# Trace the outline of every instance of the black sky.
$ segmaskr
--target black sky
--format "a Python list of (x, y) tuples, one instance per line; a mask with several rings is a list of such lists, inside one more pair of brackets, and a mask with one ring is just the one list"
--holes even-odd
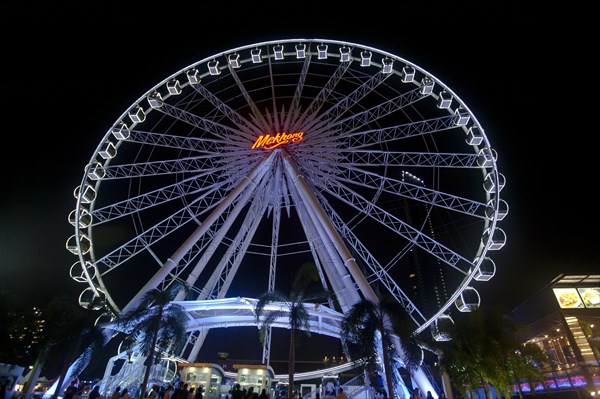
[(243, 45), (280, 38), (321, 38), (355, 42), (387, 51), (423, 67), (452, 88), (477, 116), (499, 156), (498, 165), (507, 182), (502, 194), (511, 210), (500, 226), (509, 238), (504, 248), (493, 255), (498, 270), (496, 276), (481, 290), (482, 304), (500, 302), (511, 308), (550, 282), (558, 273), (598, 273), (599, 256), (595, 247), (597, 222), (593, 182), (597, 169), (593, 144), (595, 114), (571, 107), (588, 87), (585, 80), (585, 62), (570, 44), (578, 35), (576, 26), (567, 31), (548, 16), (550, 9), (536, 9), (521, 1), (483, 2), (364, 2), (353, 7), (350, 2), (300, 1), (262, 2), (165, 2), (155, 5), (113, 1), (24, 3), (12, 1), (2, 3), (3, 71), (2, 197), (0, 209), (0, 290), (15, 294), (20, 304), (41, 304), (59, 292), (77, 296), (82, 287), (71, 280), (68, 272), (75, 259), (64, 247), (73, 230), (66, 217), (76, 204), (72, 192), (79, 183), (86, 163), (109, 127), (140, 96), (168, 75), (212, 54)]

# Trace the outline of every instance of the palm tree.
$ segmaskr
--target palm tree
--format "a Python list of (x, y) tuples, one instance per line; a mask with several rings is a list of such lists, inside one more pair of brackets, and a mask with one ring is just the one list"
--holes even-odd
[(32, 369), (29, 375), (29, 379), (24, 383), (23, 390), (23, 395), (24, 399), (29, 399), (31, 396), (34, 387), (40, 375), (40, 373), (48, 357), (49, 353), (53, 346), (53, 343), (49, 342), (44, 344), (37, 357), (34, 364)]
[[(311, 261), (302, 265), (295, 276), (289, 295), (276, 291), (268, 291), (261, 294), (255, 307), (256, 322), (260, 327), (260, 339), (263, 346), (267, 330), (277, 319), (287, 316), (290, 329), (288, 376), (289, 381), (288, 398), (292, 398), (294, 382), (295, 364), (295, 353), (299, 331), (304, 331), (306, 335), (310, 336), (309, 314), (304, 304), (323, 302), (331, 297), (331, 293), (322, 289), (315, 289), (308, 293), (308, 287), (319, 279), (316, 267)], [(267, 310), (267, 305), (275, 303), (280, 306), (280, 310)]]
[[(84, 313), (80, 306), (72, 310), (75, 313), (69, 316), (70, 323), (69, 330), (70, 334), (63, 336), (64, 342), (68, 343), (69, 347), (66, 353), (61, 370), (59, 379), (52, 397), (52, 399), (56, 399), (62, 391), (62, 387), (65, 381), (69, 367), (73, 363), (73, 375), (78, 375), (85, 367), (88, 363), (90, 359), (102, 354), (106, 338), (103, 330), (101, 326), (95, 324), (94, 311), (100, 310), (106, 313), (105, 298), (96, 295), (87, 305)], [(78, 359), (74, 362), (76, 354), (83, 350)]]
[[(394, 399), (394, 380), (392, 360), (394, 355), (401, 353), (403, 362), (408, 370), (413, 370), (421, 363), (422, 351), (416, 339), (412, 334), (414, 323), (404, 308), (395, 299), (385, 297), (377, 303), (365, 298), (354, 304), (344, 317), (341, 324), (341, 340), (349, 344), (348, 348), (353, 358), (363, 360), (366, 371), (371, 372), (377, 370), (377, 354), (380, 349), (379, 343), (381, 339), (381, 352), (387, 386), (390, 399)], [(393, 335), (398, 338), (401, 348), (394, 348), (392, 341)]]
[[(104, 341), (104, 336), (100, 327), (94, 325), (92, 317), (92, 311), (98, 309), (99, 300), (97, 296), (85, 310), (69, 297), (65, 296), (54, 297), (41, 311), (46, 321), (40, 350), (29, 378), (23, 389), (25, 399), (30, 397), (34, 386), (48, 358), (52, 358), (63, 354), (63, 364), (59, 381), (52, 397), (57, 397), (61, 392), (60, 388), (65, 378), (65, 372), (74, 359), (74, 355), (82, 348), (87, 360), (102, 353)], [(76, 362), (73, 367), (78, 374), (86, 364), (82, 362)]]
[(510, 360), (506, 364), (511, 370), (514, 377), (515, 384), (519, 392), (520, 399), (524, 397), (521, 387), (520, 380), (520, 376), (526, 379), (531, 389), (531, 395), (536, 397), (535, 384), (536, 381), (541, 382), (545, 390), (549, 390), (541, 373), (541, 366), (549, 361), (545, 352), (535, 343), (528, 342), (522, 345), (518, 351), (512, 350)]
[(488, 320), (482, 308), (479, 308), (471, 312), (462, 314), (455, 324), (450, 327), (450, 333), (452, 340), (440, 343), (445, 353), (446, 367), (455, 386), (466, 396), (468, 391), (477, 390), (482, 384), (487, 398), (491, 398), (490, 384), (501, 390), (505, 388), (509, 379), (502, 355), (502, 346), (497, 338), (499, 325), (494, 320)]
[(146, 387), (148, 383), (152, 366), (160, 361), (162, 351), (173, 353), (180, 351), (186, 342), (187, 314), (182, 306), (170, 303), (182, 289), (187, 293), (191, 290), (186, 284), (174, 284), (164, 290), (153, 289), (145, 293), (137, 308), (123, 314), (117, 319), (117, 324), (125, 334), (128, 341), (135, 342), (143, 356), (146, 356), (144, 377), (141, 387), (140, 397), (145, 397)]
[(546, 361), (544, 354), (536, 345), (520, 345), (517, 333), (520, 327), (502, 315), (502, 309), (484, 310), (480, 308), (472, 312), (462, 314), (458, 322), (451, 327), (452, 340), (440, 344), (443, 348), (445, 356), (445, 365), (455, 386), (466, 394), (465, 390), (475, 390), (483, 385), (486, 397), (491, 398), (490, 386), (495, 387), (498, 393), (507, 396), (512, 395), (512, 384), (519, 386), (519, 379), (523, 377), (532, 380), (542, 380), (538, 365)]
[(549, 362), (545, 353), (537, 344), (529, 343), (519, 344), (519, 331), (527, 328), (521, 326), (513, 320), (504, 316), (506, 313), (503, 308), (492, 308), (486, 315), (486, 327), (491, 337), (500, 344), (501, 352), (502, 362), (509, 373), (505, 382), (507, 395), (511, 394), (511, 380), (517, 387), (520, 397), (524, 398), (520, 383), (520, 378), (527, 379), (531, 388), (531, 395), (536, 397), (535, 387), (532, 381), (544, 381), (540, 371), (543, 364)]

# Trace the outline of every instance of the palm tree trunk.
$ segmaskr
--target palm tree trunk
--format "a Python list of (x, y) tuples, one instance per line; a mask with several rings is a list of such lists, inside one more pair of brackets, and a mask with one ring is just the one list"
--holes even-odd
[(35, 386), (38, 379), (43, 366), (48, 356), (50, 350), (50, 346), (46, 345), (42, 350), (38, 356), (31, 371), (29, 379), (25, 384), (23, 388), (24, 395), (23, 398), (25, 399), (29, 399)]
[(524, 397), (523, 390), (522, 392), (521, 385), (519, 379), (519, 378), (514, 370), (513, 369), (513, 374), (515, 381), (516, 382), (519, 395), (520, 399), (523, 399)]
[(482, 379), (485, 396), (488, 399), (493, 399), (491, 392), (490, 386), (488, 381)]
[(64, 359), (59, 376), (60, 376), (57, 384), (56, 389), (52, 396), (52, 399), (57, 399), (62, 390), (69, 368), (72, 363), (76, 353), (79, 349), (81, 342), (81, 338), (80, 335), (70, 349), (67, 355)]
[(288, 379), (289, 383), (288, 388), (288, 399), (292, 399), (293, 393), (294, 382), (295, 364), (295, 332), (292, 328), (290, 338), (289, 356), (288, 354), (289, 359), (288, 370)]
[[(82, 342), (82, 337), (80, 333), (70, 348), (67, 355), (64, 360), (59, 377), (60, 375), (55, 391), (52, 396), (52, 399), (57, 399), (62, 390), (70, 366), (73, 362), (75, 358), (76, 354), (80, 349)], [(85, 316), (86, 323), (88, 323), (88, 319), (91, 317), (93, 309), (95, 304), (97, 304), (97, 300), (93, 299), (88, 305), (86, 309)]]
[[(155, 354), (156, 353), (152, 352), (147, 357), (144, 363), (145, 363), (146, 368), (145, 368), (143, 381), (140, 388), (140, 398), (145, 398), (146, 394), (146, 387), (148, 383), (152, 366), (154, 363)], [(153, 345), (152, 347), (153, 349), (156, 342), (156, 337), (153, 337)]]
[(394, 399), (395, 395), (393, 381), (393, 377), (392, 366), (390, 361), (390, 357), (387, 349), (389, 346), (386, 337), (381, 330), (381, 335), (383, 358), (383, 366), (385, 369), (386, 382), (387, 386), (388, 396), (389, 399)]
[[(151, 351), (148, 355), (145, 362), (146, 368), (144, 373), (144, 377), (143, 382), (141, 387), (140, 398), (145, 398), (146, 388), (148, 384), (152, 366), (154, 363), (156, 354), (155, 349), (158, 338), (160, 328), (160, 324), (155, 326), (152, 338)], [(162, 319), (163, 313), (163, 309), (162, 305), (159, 309), (159, 316), (157, 318), (159, 324)]]
[(450, 378), (448, 371), (446, 367), (445, 358), (445, 354), (441, 349), (437, 348), (432, 348), (438, 357), (438, 360), (441, 366), (440, 369), (441, 378), (442, 382), (442, 386), (443, 390), (446, 395), (447, 399), (453, 399), (452, 388)]
[(527, 379), (530, 389), (531, 396), (535, 397), (536, 396), (535, 383), (531, 378), (527, 378)]

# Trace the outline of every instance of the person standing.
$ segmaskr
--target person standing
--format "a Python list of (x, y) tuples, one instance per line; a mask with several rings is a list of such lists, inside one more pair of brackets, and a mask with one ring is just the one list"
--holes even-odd
[(231, 395), (231, 399), (243, 399), (243, 393), (241, 389), (241, 387), (239, 383), (236, 383), (234, 388), (232, 391)]
[(99, 392), (100, 386), (98, 385), (96, 385), (89, 394), (89, 399), (98, 399), (100, 396), (100, 390)]
[(63, 399), (73, 399), (74, 395), (75, 395), (76, 389), (75, 383), (73, 380), (71, 383), (66, 389), (64, 393)]
[(0, 387), (0, 399), (5, 399), (8, 387), (9, 387), (10, 383), (9, 379), (8, 378), (4, 378)]
[(182, 387), (180, 389), (178, 394), (177, 399), (188, 399), (189, 391), (189, 385), (186, 383), (184, 383)]
[(423, 399), (420, 393), (420, 391), (418, 387), (415, 387), (410, 397), (410, 399)]
[(177, 389), (181, 387), (181, 375), (178, 373), (177, 373), (174, 378), (173, 381), (172, 386), (173, 384), (174, 389)]
[(119, 386), (117, 386), (111, 397), (111, 399), (118, 399), (120, 397), (121, 393), (121, 387)]
[(123, 399), (130, 399), (130, 396), (127, 388), (124, 388), (122, 392), (120, 398)]
[(432, 395), (431, 391), (427, 391), (426, 399), (434, 399), (433, 395)]
[(347, 395), (345, 393), (343, 389), (343, 387), (339, 387), (337, 397), (336, 395), (336, 399), (347, 399)]
[(335, 394), (335, 390), (334, 385), (332, 381), (328, 381), (326, 385), (326, 391), (325, 396), (327, 397), (331, 397)]

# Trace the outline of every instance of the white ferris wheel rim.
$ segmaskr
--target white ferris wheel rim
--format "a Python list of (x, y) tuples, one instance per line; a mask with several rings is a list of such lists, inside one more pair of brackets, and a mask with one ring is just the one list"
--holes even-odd
[[(460, 210), (470, 218), (481, 220), (481, 234), (478, 242), (473, 244), (478, 248), (467, 256), (453, 250), (429, 237), (422, 231), (414, 231), (413, 244), (419, 243), (425, 246), (431, 253), (441, 248), (440, 253), (447, 252), (446, 260), (451, 261), (457, 257), (463, 258), (470, 266), (461, 270), (463, 277), (459, 283), (452, 287), (452, 292), (437, 311), (413, 318), (417, 325), (415, 332), (420, 333), (433, 324), (440, 316), (444, 316), (452, 305), (464, 300), (463, 293), (474, 290), (471, 286), (474, 279), (481, 274), (480, 268), (484, 260), (489, 259), (487, 255), (489, 250), (501, 249), (503, 242), (503, 231), (496, 226), (497, 221), (501, 220), (506, 213), (506, 206), (500, 198), (500, 191), (504, 184), (503, 177), (497, 169), (495, 152), (489, 142), (484, 129), (471, 111), (455, 92), (430, 73), (421, 67), (395, 55), (379, 49), (350, 42), (325, 39), (286, 39), (266, 41), (238, 47), (214, 54), (177, 71), (151, 88), (136, 100), (115, 122), (100, 141), (87, 166), (80, 185), (76, 190), (76, 207), (71, 222), (75, 225), (73, 240), (67, 243), (71, 250), (77, 254), (78, 260), (72, 269), (72, 275), (75, 279), (88, 285), (84, 293), (95, 295), (100, 294), (105, 295), (116, 310), (122, 309), (111, 296), (110, 288), (106, 285), (103, 276), (105, 272), (99, 269), (98, 262), (101, 256), (96, 253), (97, 247), (94, 237), (98, 213), (97, 200), (103, 193), (101, 185), (103, 178), (94, 179), (89, 171), (108, 170), (115, 170), (119, 167), (118, 156), (111, 157), (111, 153), (107, 154), (107, 144), (112, 144), (115, 153), (119, 153), (122, 146), (131, 144), (127, 138), (118, 139), (114, 133), (125, 124), (130, 131), (148, 129), (145, 121), (132, 119), (131, 115), (135, 115), (141, 108), (144, 117), (158, 111), (158, 108), (153, 108), (148, 101), (154, 95), (159, 94), (158, 101), (173, 104), (169, 101), (178, 96), (177, 90), (192, 90), (189, 75), (190, 70), (198, 70), (199, 82), (211, 84), (211, 79), (218, 79), (222, 74), (242, 72), (244, 67), (257, 68), (257, 64), (252, 62), (252, 50), (257, 49), (263, 50), (261, 64), (272, 63), (274, 67), (279, 60), (274, 53), (275, 45), (284, 47), (282, 62), (301, 65), (305, 62), (305, 58), (299, 58), (297, 45), (307, 45), (306, 55), (310, 55), (316, 61), (307, 65), (318, 67), (318, 45), (327, 45), (326, 60), (335, 59), (340, 65), (344, 63), (341, 58), (347, 54), (342, 54), (342, 49), (352, 49), (347, 55), (354, 65), (361, 63), (361, 54), (369, 52), (372, 56), (370, 64), (363, 69), (356, 67), (358, 72), (351, 70), (354, 74), (347, 82), (343, 76), (327, 76), (330, 80), (337, 79), (342, 83), (349, 83), (355, 91), (346, 92), (347, 95), (356, 95), (356, 102), (360, 106), (361, 97), (356, 94), (361, 88), (368, 94), (374, 94), (381, 97), (380, 103), (373, 107), (380, 106), (390, 100), (376, 91), (378, 86), (373, 88), (366, 86), (365, 81), (380, 73), (379, 69), (383, 70), (385, 64), (384, 60), (391, 60), (393, 65), (389, 74), (396, 80), (400, 79), (405, 67), (413, 68), (416, 75), (433, 82), (434, 91), (423, 96), (440, 101), (442, 92), (449, 97), (452, 105), (446, 109), (449, 117), (456, 117), (459, 113), (469, 120), (465, 125), (449, 128), (445, 126), (444, 129), (454, 129), (463, 131), (463, 136), (468, 135), (468, 128), (475, 126), (478, 131), (478, 144), (465, 145), (465, 150), (470, 150), (475, 157), (486, 157), (484, 166), (476, 165), (472, 168), (482, 171), (481, 176), (480, 189), (486, 201), (473, 199), (465, 202), (476, 204), (481, 209), (486, 208), (486, 213), (483, 218), (474, 212)], [(224, 110), (229, 103), (233, 103), (245, 95), (252, 97), (251, 93), (244, 93), (240, 88), (246, 82), (240, 79), (239, 87), (233, 86), (220, 87), (216, 84), (206, 90), (217, 97), (233, 87), (240, 89), (233, 97), (223, 99), (222, 110), (217, 107), (211, 110), (214, 114), (221, 112), (217, 119), (216, 115), (210, 122), (214, 123), (229, 114)], [(410, 194), (411, 199), (423, 201), (432, 197), (447, 196), (442, 200), (436, 200), (432, 199), (430, 205), (446, 209), (451, 209), (456, 212), (457, 208), (452, 209), (453, 205), (448, 205), (448, 201), (459, 201), (463, 198), (459, 194), (433, 189), (429, 187), (430, 191), (425, 194)], [(421, 313), (418, 305), (406, 294), (395, 292), (399, 299), (412, 314), (416, 316)], [(117, 198), (107, 205), (103, 204), (104, 207), (111, 206), (113, 211), (120, 207), (120, 202), (126, 203), (125, 198)], [(112, 248), (112, 252), (126, 252), (132, 247), (122, 244), (118, 247)], [(377, 275), (377, 271), (371, 271), (371, 280), (381, 284), (384, 278)], [(218, 74), (211, 73), (209, 64), (215, 61), (219, 61)], [(405, 85), (413, 84), (413, 89), (419, 89), (425, 86), (423, 82), (414, 81)], [(86, 197), (86, 190), (89, 186), (94, 193), (94, 197), (90, 202)], [(398, 95), (406, 93), (393, 85), (389, 91)], [(443, 167), (457, 169), (466, 167), (462, 164), (450, 164)], [(156, 257), (160, 255), (148, 247), (142, 250), (148, 252), (151, 257)], [(300, 69), (295, 76), (298, 81), (307, 78)], [(269, 118), (276, 118), (281, 108), (272, 109)], [(231, 57), (235, 55), (244, 58), (238, 58), (239, 66), (233, 66)], [(168, 262), (170, 258), (162, 257), (156, 261), (159, 265)], [(408, 120), (413, 126), (418, 123), (425, 124), (426, 120), (417, 120)], [(255, 126), (260, 125), (260, 121), (245, 120), (249, 125)], [(346, 98), (333, 105), (323, 101), (322, 106), (326, 105), (332, 107), (342, 102)], [(118, 170), (112, 177), (126, 179), (126, 175), (118, 176)], [(144, 145), (153, 145), (157, 147), (165, 144), (157, 142), (153, 144), (144, 143)], [(440, 168), (439, 161), (433, 160), (434, 168)], [(391, 184), (391, 179), (381, 179), (382, 183)], [(371, 104), (361, 106), (365, 113)], [(345, 112), (356, 112), (349, 105)], [(201, 116), (207, 119), (213, 118), (213, 114)], [(410, 236), (411, 231), (404, 230), (402, 234)], [(418, 160), (414, 163), (420, 167), (425, 168)], [(368, 123), (376, 123), (375, 117), (371, 118)], [(431, 155), (447, 155), (433, 151)], [(387, 281), (383, 285), (393, 285), (393, 281)], [(346, 167), (335, 164), (333, 169)], [(178, 84), (178, 88), (171, 86), (176, 80)], [(110, 221), (112, 216), (104, 216), (106, 221)], [(221, 173), (225, 175), (229, 172), (222, 168)], [(88, 217), (94, 220), (87, 226)], [(307, 157), (306, 160), (315, 163), (314, 159)], [(271, 79), (281, 78), (282, 76), (270, 76)], [(312, 167), (305, 169), (318, 173)], [(432, 136), (440, 132), (433, 129)], [(234, 131), (233, 127), (227, 126), (230, 132)], [(81, 300), (85, 302), (85, 295), (82, 294)], [(385, 124), (381, 129), (390, 128)], [(381, 216), (380, 224), (386, 217)], [(312, 119), (313, 124), (317, 124), (316, 119)], [(318, 114), (317, 117), (323, 118), (323, 114)], [(330, 93), (337, 94), (333, 88)], [(132, 173), (133, 167), (129, 171), (124, 173)], [(425, 244), (421, 243), (421, 238), (425, 240)], [(143, 165), (150, 165), (150, 160)], [(124, 205), (131, 207), (131, 202)], [(135, 216), (135, 211), (128, 211)], [(401, 287), (394, 287), (401, 292)], [(170, 167), (176, 168), (173, 162)], [(325, 183), (321, 182), (324, 191)], [(402, 225), (399, 230), (406, 229)], [(462, 154), (452, 154), (457, 157)], [(382, 264), (381, 272), (385, 269)], [(286, 102), (293, 102), (292, 98)], [(320, 175), (314, 179), (324, 177)], [(224, 90), (220, 93), (217, 89)], [(344, 115), (341, 110), (339, 115)], [(183, 118), (181, 113), (178, 118)], [(105, 194), (110, 196), (110, 191)], [(282, 117), (285, 112), (281, 111)], [(167, 135), (171, 132), (165, 131)], [(139, 171), (135, 173), (144, 174)]]

